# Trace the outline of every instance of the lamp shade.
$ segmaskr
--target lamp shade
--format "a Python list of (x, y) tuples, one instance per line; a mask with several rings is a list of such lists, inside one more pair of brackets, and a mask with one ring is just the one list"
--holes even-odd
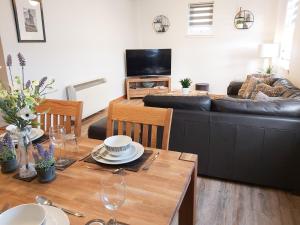
[(260, 45), (260, 48), (259, 53), (261, 58), (271, 58), (278, 57), (279, 55), (279, 44), (270, 43), (267, 43)]

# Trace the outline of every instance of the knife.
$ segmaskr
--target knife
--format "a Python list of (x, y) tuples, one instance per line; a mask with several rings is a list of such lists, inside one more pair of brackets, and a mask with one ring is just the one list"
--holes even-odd
[(154, 158), (150, 158), (152, 159), (143, 167), (143, 170), (148, 170), (152, 164), (158, 157), (160, 153), (160, 151), (159, 151), (152, 157)]

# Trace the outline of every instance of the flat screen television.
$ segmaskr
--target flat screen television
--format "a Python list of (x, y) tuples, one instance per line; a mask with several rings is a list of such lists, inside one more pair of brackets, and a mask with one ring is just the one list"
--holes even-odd
[(140, 49), (138, 50), (126, 50), (126, 66), (127, 76), (162, 76), (171, 75), (171, 49)]

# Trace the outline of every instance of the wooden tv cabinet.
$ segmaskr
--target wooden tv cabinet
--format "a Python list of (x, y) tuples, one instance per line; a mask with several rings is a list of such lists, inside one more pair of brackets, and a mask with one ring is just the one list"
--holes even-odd
[[(126, 89), (127, 99), (129, 100), (132, 98), (142, 98), (150, 94), (165, 93), (169, 93), (171, 90), (171, 78), (169, 77), (163, 76), (161, 77), (142, 77), (144, 78), (138, 77), (130, 77), (126, 78)], [(154, 86), (150, 88), (148, 88), (144, 87), (143, 83), (147, 83), (148, 82), (154, 82)]]

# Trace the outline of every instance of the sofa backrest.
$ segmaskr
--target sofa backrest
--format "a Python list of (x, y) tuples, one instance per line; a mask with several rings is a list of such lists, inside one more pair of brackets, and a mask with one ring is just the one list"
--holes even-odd
[(211, 101), (210, 97), (206, 96), (162, 96), (148, 95), (143, 99), (145, 106), (154, 107), (166, 108), (181, 109), (191, 110), (206, 111), (210, 111), (211, 107)]
[(248, 99), (240, 99), (227, 98), (223, 99), (212, 100), (212, 106), (211, 110), (215, 112), (234, 113), (244, 114), (267, 115), (272, 116), (295, 117), (300, 117), (300, 101), (295, 99), (278, 100), (268, 101), (255, 101)]

